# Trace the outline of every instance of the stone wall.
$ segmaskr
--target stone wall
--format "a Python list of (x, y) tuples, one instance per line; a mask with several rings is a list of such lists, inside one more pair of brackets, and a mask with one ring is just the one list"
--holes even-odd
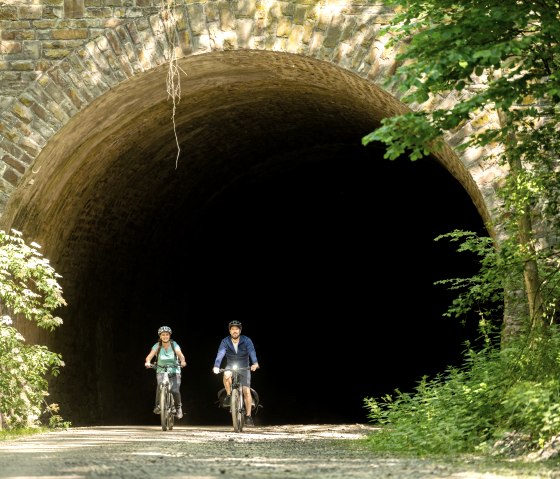
[(101, 35), (109, 28), (113, 28), (135, 18), (150, 16), (158, 12), (158, 2), (141, 0), (121, 1), (48, 0), (39, 2), (31, 0), (6, 0), (0, 4), (0, 109), (6, 108), (8, 104), (42, 74), (87, 42)]

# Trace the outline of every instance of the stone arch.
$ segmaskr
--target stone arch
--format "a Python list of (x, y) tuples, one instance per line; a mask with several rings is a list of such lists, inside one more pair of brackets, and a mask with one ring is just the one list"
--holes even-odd
[[(395, 68), (394, 55), (375, 37), (388, 12), (377, 6), (339, 4), (338, 8), (311, 4), (254, 3), (241, 1), (191, 4), (180, 8), (177, 29), (182, 40), (179, 65), (186, 73), (182, 80), (182, 96), (176, 115), (181, 153), (175, 167), (176, 148), (166, 87), (168, 49), (159, 15), (143, 16), (104, 30), (102, 34), (67, 56), (19, 95), (10, 108), (2, 112), (3, 193), (1, 225), (16, 227), (45, 248), (45, 253), (63, 275), (63, 288), (71, 306), (65, 316), (66, 330), (83, 333), (73, 341), (57, 331), (53, 342), (66, 358), (88, 357), (84, 364), (70, 364), (56, 388), (71, 397), (78, 390), (88, 401), (85, 408), (93, 417), (84, 417), (84, 405), (75, 404), (75, 396), (63, 401), (70, 416), (86, 422), (104, 416), (111, 405), (111, 389), (123, 379), (111, 364), (127, 364), (130, 357), (113, 352), (123, 330), (129, 343), (145, 344), (146, 330), (136, 331), (133, 316), (142, 314), (142, 294), (150, 294), (130, 272), (141, 270), (144, 251), (169, 246), (167, 238), (176, 221), (189, 221), (213, 207), (226, 193), (289, 168), (302, 155), (311, 163), (324, 152), (313, 148), (326, 143), (334, 149), (368, 134), (382, 118), (406, 110), (395, 93), (380, 86)], [(460, 182), (485, 222), (493, 200), (492, 183), (495, 172), (481, 169), (476, 151), (458, 156), (449, 145), (436, 159)], [(157, 290), (159, 309), (147, 308), (156, 318), (179, 311), (180, 305), (167, 306), (163, 290)], [(120, 300), (130, 294), (130, 284), (139, 291), (128, 304)], [(105, 281), (112, 289), (85, 293)], [(461, 143), (461, 132), (455, 133), (449, 144)], [(36, 330), (31, 337), (49, 343)], [(164, 270), (152, 266), (152, 278)], [(464, 128), (484, 127), (484, 122)]]
[[(372, 128), (383, 117), (406, 111), (405, 107), (399, 103), (396, 90), (387, 92), (380, 87), (396, 68), (395, 51), (387, 50), (378, 32), (392, 13), (387, 7), (337, 2), (327, 5), (317, 3), (284, 5), (280, 2), (213, 2), (182, 5), (176, 9), (177, 55), (183, 58), (214, 52), (238, 51), (251, 52), (265, 51), (292, 54), (305, 58), (312, 58), (337, 66), (366, 80), (369, 85), (363, 92), (364, 96), (372, 95), (378, 97), (379, 112), (372, 114)], [(138, 76), (161, 69), (170, 55), (164, 24), (160, 15), (153, 14), (122, 22), (70, 54), (41, 77), (16, 99), (9, 110), (2, 112), (3, 136), (0, 148), (4, 151), (2, 167), (3, 196), (0, 203), (2, 213), (9, 197), (44, 148), (71, 118), (86, 108), (99, 97)], [(501, 171), (481, 167), (480, 158), (489, 152), (470, 151), (457, 155), (450, 148), (437, 155), (438, 160), (461, 182), (486, 223), (495, 201), (492, 183)], [(483, 128), (496, 119), (485, 117), (476, 120), (448, 138), (449, 145), (459, 145), (465, 133)], [(451, 95), (414, 108), (434, 108), (455, 103), (461, 98)]]

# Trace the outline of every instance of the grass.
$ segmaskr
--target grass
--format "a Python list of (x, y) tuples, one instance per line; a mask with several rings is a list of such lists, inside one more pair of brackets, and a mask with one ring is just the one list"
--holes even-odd
[(37, 434), (50, 431), (50, 429), (46, 427), (35, 427), (33, 428), (20, 428), (12, 430), (0, 430), (0, 441), (10, 440), (18, 438)]
[(529, 460), (521, 456), (510, 458), (498, 457), (487, 454), (475, 454), (471, 453), (459, 454), (427, 454), (409, 453), (401, 451), (376, 451), (367, 439), (350, 440), (350, 447), (369, 449), (374, 456), (389, 459), (400, 459), (404, 461), (419, 461), (425, 464), (431, 464), (451, 469), (457, 474), (474, 473), (500, 476), (518, 479), (554, 478), (560, 469), (560, 456), (544, 461)]

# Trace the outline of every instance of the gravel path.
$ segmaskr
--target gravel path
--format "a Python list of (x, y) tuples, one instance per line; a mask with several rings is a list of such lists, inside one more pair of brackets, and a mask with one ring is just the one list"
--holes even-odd
[(417, 479), (421, 478), (442, 479), (560, 478), (560, 474), (553, 471), (525, 473), (510, 471), (480, 471), (482, 466), (471, 461), (452, 465), (429, 460), (388, 458), (376, 455), (370, 451), (359, 441), (371, 428), (364, 425), (291, 425), (245, 429), (244, 433), (234, 433), (231, 427), (194, 427), (176, 426), (173, 431), (163, 432), (159, 427), (143, 426), (75, 428), (64, 431), (45, 433), (0, 443), (0, 477), (20, 478), (135, 478), (162, 478), (205, 479), (228, 478), (265, 479), (278, 478), (333, 479), (368, 478)]

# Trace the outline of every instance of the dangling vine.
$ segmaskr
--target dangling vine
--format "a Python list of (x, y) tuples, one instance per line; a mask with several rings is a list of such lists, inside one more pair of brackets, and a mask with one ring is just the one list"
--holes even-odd
[(177, 104), (179, 103), (181, 95), (180, 73), (187, 73), (178, 66), (177, 48), (180, 48), (178, 32), (176, 28), (177, 22), (175, 11), (177, 6), (174, 0), (161, 0), (160, 7), (160, 12), (164, 27), (169, 47), (169, 51), (168, 70), (166, 82), (168, 98), (172, 100), (173, 105), (172, 114), (173, 128), (177, 147), (176, 168), (177, 170), (180, 151), (180, 147), (176, 129), (175, 117)]

